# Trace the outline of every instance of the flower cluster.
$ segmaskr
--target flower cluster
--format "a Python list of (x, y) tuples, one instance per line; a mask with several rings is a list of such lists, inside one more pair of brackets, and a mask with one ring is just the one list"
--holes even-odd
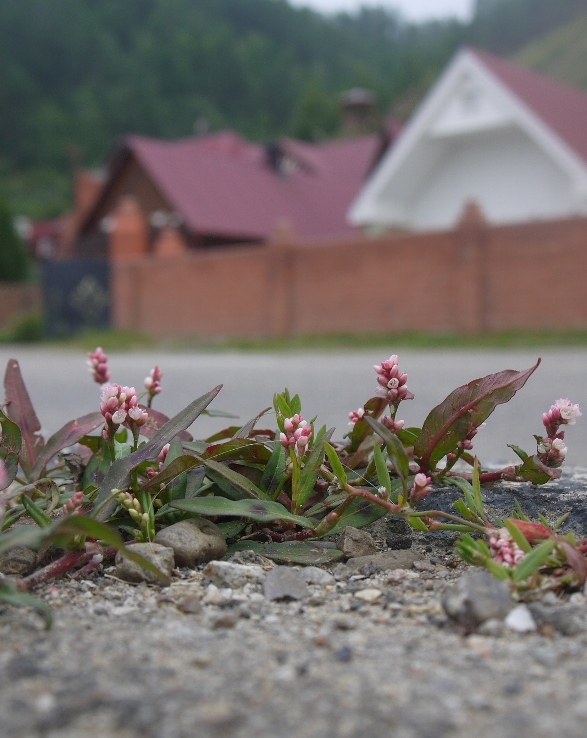
[(582, 415), (578, 404), (573, 404), (570, 400), (561, 398), (552, 405), (548, 412), (544, 413), (542, 418), (547, 434), (546, 438), (537, 436), (537, 453), (541, 461), (549, 467), (559, 467), (563, 462), (567, 453), (567, 448), (564, 442), (565, 431), (560, 429), (562, 425), (574, 425), (577, 418)]
[(516, 544), (506, 527), (494, 530), (489, 537), (489, 544), (492, 554), (494, 560), (509, 567), (515, 567), (525, 556), (524, 551)]
[(148, 413), (139, 406), (135, 388), (123, 386), (116, 384), (108, 384), (102, 390), (100, 410), (106, 421), (106, 427), (103, 434), (106, 439), (110, 439), (120, 425), (125, 424), (134, 434), (148, 420)]
[(409, 501), (411, 506), (415, 506), (418, 502), (426, 496), (432, 491), (430, 486), (432, 479), (423, 473), (417, 473), (414, 478), (413, 486), (410, 491)]
[(381, 416), (381, 423), (386, 427), (393, 433), (396, 433), (404, 427), (405, 421), (403, 420), (396, 420), (389, 416)]
[(307, 445), (312, 435), (312, 427), (305, 421), (301, 415), (296, 414), (290, 418), (285, 418), (283, 423), (284, 431), (280, 433), (280, 442), (283, 447), (288, 448), (293, 448), (299, 457), (303, 456)]
[(575, 425), (576, 419), (582, 415), (578, 404), (573, 404), (570, 400), (561, 398), (552, 405), (549, 411), (541, 416), (549, 438), (555, 438), (561, 425)]
[(398, 364), (398, 355), (392, 355), (389, 359), (384, 361), (379, 365), (374, 365), (374, 369), (377, 374), (377, 395), (385, 399), (390, 404), (397, 406), (400, 401), (407, 399), (413, 399), (414, 395), (409, 391), (406, 385), (408, 374), (400, 372)]
[(349, 418), (349, 424), (348, 422), (349, 427), (353, 428), (358, 421), (362, 419), (365, 415), (365, 408), (359, 408), (358, 410), (349, 412), (348, 416)]
[(156, 365), (145, 379), (144, 384), (149, 396), (149, 404), (155, 396), (162, 391), (161, 380), (163, 376), (162, 370)]
[(88, 352), (88, 362), (87, 360), (88, 369), (96, 383), (101, 384), (108, 382), (111, 376), (108, 365), (108, 357), (103, 350), (102, 347), (97, 347), (95, 352)]
[(157, 457), (158, 466), (157, 468), (149, 467), (147, 470), (147, 477), (152, 478), (158, 474), (163, 470), (165, 461), (169, 452), (170, 446), (169, 443), (164, 445)]
[(72, 496), (63, 506), (62, 509), (63, 515), (70, 515), (78, 513), (80, 509), (83, 505), (84, 499), (84, 493), (81, 491), (76, 491)]

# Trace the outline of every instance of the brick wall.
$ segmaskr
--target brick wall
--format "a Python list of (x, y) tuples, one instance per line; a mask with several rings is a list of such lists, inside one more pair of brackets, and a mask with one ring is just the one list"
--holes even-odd
[(192, 251), (171, 256), (128, 257), (113, 264), (113, 314), (116, 327), (140, 330), (155, 336), (259, 336), (378, 331), (474, 331), (553, 327), (587, 327), (587, 218), (509, 226), (491, 227), (478, 218), (465, 217), (455, 231), (384, 236), (376, 239), (358, 238), (341, 242), (226, 247), (207, 251)]
[(13, 327), (17, 321), (26, 316), (34, 313), (41, 314), (42, 305), (41, 290), (39, 285), (33, 284), (11, 283), (0, 283), (0, 330), (4, 331)]

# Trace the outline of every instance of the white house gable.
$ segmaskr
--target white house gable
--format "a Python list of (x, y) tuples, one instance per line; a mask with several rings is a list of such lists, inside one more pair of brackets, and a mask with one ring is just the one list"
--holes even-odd
[(586, 211), (587, 165), (469, 51), (462, 51), (455, 59), (415, 114), (394, 148), (386, 155), (361, 192), (349, 212), (350, 222), (374, 233), (390, 228), (425, 229), (453, 228), (468, 201), (476, 200), (490, 222), (503, 223), (563, 217)]

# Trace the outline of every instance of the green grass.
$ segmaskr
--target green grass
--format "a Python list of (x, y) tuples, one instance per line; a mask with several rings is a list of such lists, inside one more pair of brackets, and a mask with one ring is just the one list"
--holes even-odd
[(138, 332), (110, 330), (90, 330), (66, 339), (39, 340), (32, 327), (25, 324), (0, 337), (0, 343), (27, 343), (82, 352), (92, 351), (99, 345), (107, 352), (158, 350), (176, 352), (195, 352), (204, 353), (232, 351), (254, 352), (333, 351), (379, 349), (390, 352), (402, 349), (438, 350), (449, 349), (487, 350), (567, 347), (587, 348), (587, 329), (547, 330), (516, 330), (479, 334), (405, 332), (388, 334), (380, 333), (307, 335), (287, 337), (239, 339), (235, 338), (202, 339), (185, 337), (156, 340)]

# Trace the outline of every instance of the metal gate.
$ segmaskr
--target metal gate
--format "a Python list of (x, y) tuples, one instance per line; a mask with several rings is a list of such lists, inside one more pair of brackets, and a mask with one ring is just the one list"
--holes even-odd
[(42, 263), (42, 279), (43, 299), (46, 334), (50, 337), (63, 337), (72, 335), (88, 328), (108, 328), (111, 324), (110, 293), (110, 272), (108, 260), (87, 257), (65, 260), (47, 260)]

